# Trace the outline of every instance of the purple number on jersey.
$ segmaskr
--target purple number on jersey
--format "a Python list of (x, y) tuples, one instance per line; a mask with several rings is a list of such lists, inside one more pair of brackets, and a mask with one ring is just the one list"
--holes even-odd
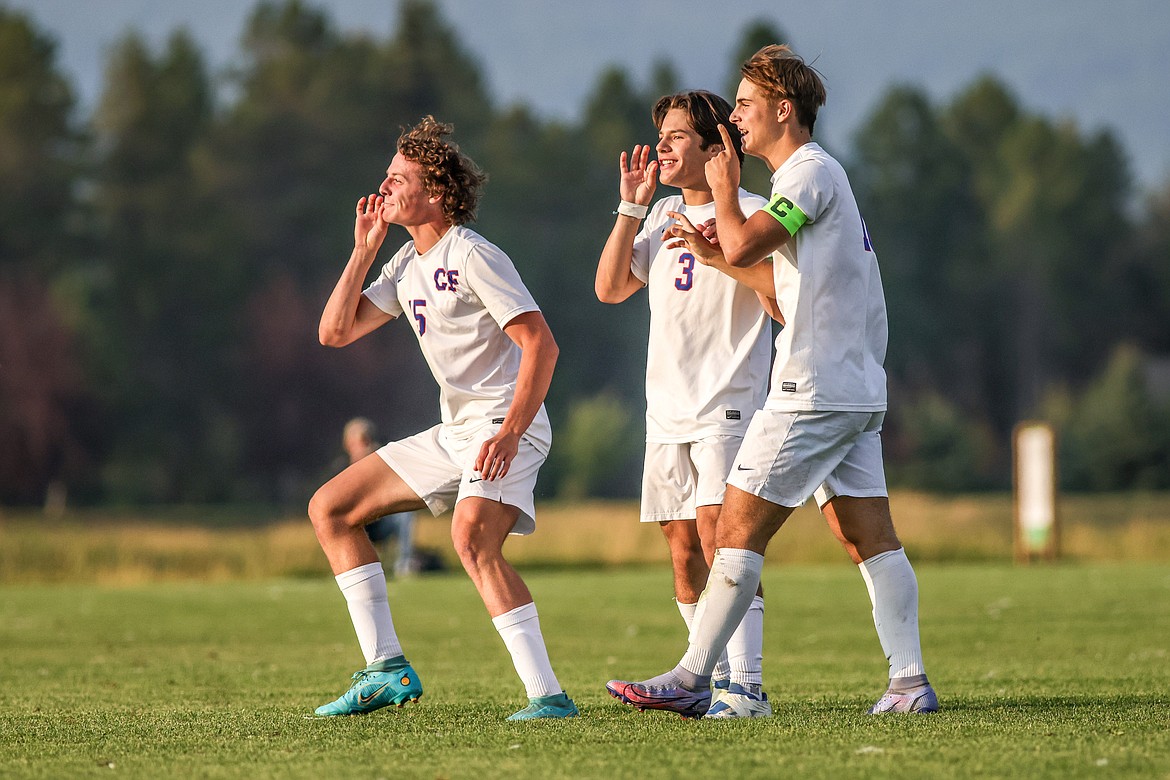
[(690, 253), (684, 253), (680, 255), (678, 262), (683, 266), (680, 272), (680, 277), (675, 279), (675, 288), (681, 291), (689, 291), (693, 286), (693, 273), (695, 262), (695, 257)]
[(417, 323), (419, 337), (425, 335), (426, 329), (426, 320), (425, 313), (420, 310), (425, 309), (426, 305), (425, 299), (416, 299), (411, 301), (412, 314)]

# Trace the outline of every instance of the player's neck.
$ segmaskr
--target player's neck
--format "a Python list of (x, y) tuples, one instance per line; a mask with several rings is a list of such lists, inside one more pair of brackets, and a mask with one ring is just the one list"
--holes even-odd
[(698, 206), (710, 203), (714, 200), (712, 192), (708, 189), (700, 189), (680, 188), (684, 203), (688, 206)]
[(760, 156), (773, 173), (777, 170), (798, 150), (812, 140), (811, 134), (806, 127), (795, 127), (779, 136)]
[(440, 220), (405, 227), (414, 242), (416, 253), (425, 254), (440, 241), (452, 225), (444, 220)]

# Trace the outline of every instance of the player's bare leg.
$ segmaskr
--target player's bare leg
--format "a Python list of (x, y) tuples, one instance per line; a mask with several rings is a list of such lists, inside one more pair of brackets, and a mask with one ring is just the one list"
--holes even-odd
[(364, 531), (364, 526), (381, 516), (393, 512), (423, 509), (426, 505), (397, 474), (377, 454), (371, 454), (351, 465), (320, 488), (309, 502), (309, 513), (316, 535), (335, 575), (379, 560), (375, 548)]
[(670, 672), (640, 683), (619, 683), (620, 698), (638, 707), (670, 710), (687, 717), (703, 717), (709, 707), (711, 674), (730, 637), (742, 621), (757, 594), (766, 546), (792, 511), (729, 485), (726, 489), (723, 506), (716, 528), (717, 547), (707, 585), (696, 613), (691, 643), (681, 662)]
[(328, 559), (347, 604), (366, 663), (365, 667), (354, 675), (355, 682), (339, 699), (317, 708), (316, 714), (326, 716), (363, 714), (392, 705), (400, 706), (409, 701), (417, 701), (423, 691), (419, 678), (404, 657), (393, 623), (387, 595), (385, 575), (375, 550), (364, 530), (364, 525), (387, 512), (421, 508), (425, 505), (378, 455), (370, 455), (352, 465), (317, 491), (310, 502), (309, 515), (318, 539)]
[(884, 552), (896, 550), (902, 547), (894, 529), (887, 497), (860, 498), (843, 496), (834, 496), (821, 508), (830, 529), (840, 542), (855, 564), (860, 564), (865, 560)]
[(705, 584), (709, 570), (709, 562), (705, 557), (696, 521), (683, 519), (658, 523), (669, 546), (673, 575), (673, 581), (675, 597), (680, 604), (695, 604)]
[(762, 556), (772, 538), (795, 509), (778, 505), (728, 484), (725, 492), (723, 508), (719, 516), (716, 532), (716, 546), (720, 549), (724, 548), (749, 550)]
[(519, 516), (519, 508), (481, 497), (468, 497), (459, 501), (453, 514), (451, 534), (455, 550), (481, 597), (512, 658), (516, 670), (525, 686), (530, 703), (527, 707), (510, 716), (510, 720), (571, 717), (577, 714), (577, 707), (565, 694), (551, 667), (541, 631), (537, 611), (530, 592), (520, 576), (503, 556), (502, 547)]
[[(708, 716), (715, 718), (766, 717), (772, 714), (771, 704), (763, 690), (762, 667), (764, 606), (762, 583), (746, 614), (731, 636), (725, 649), (712, 673), (712, 700)], [(722, 505), (698, 506), (698, 526), (706, 560), (709, 566), (714, 557), (716, 528)]]
[[(671, 557), (676, 604), (684, 620), (689, 635), (700, 595), (709, 575), (709, 567), (714, 551), (715, 529), (720, 509), (720, 504), (698, 506), (695, 520), (681, 519), (661, 522), (660, 526), (667, 541)], [(762, 640), (762, 621), (763, 603), (761, 598), (754, 605), (729, 643), (729, 650), (722, 655), (712, 674), (714, 697), (719, 698), (733, 685), (732, 654), (737, 662), (738, 679), (733, 681), (742, 688), (754, 684), (753, 694), (759, 695), (761, 686)], [(607, 684), (607, 690), (617, 698), (621, 698), (614, 685)]]
[[(709, 574), (709, 557), (701, 542), (700, 524), (706, 522), (713, 546), (713, 529), (718, 507), (712, 513), (709, 506), (700, 509), (700, 520), (678, 519), (659, 523), (669, 548), (673, 574), (673, 585), (676, 605), (683, 619), (689, 636), (698, 600)], [(724, 681), (729, 677), (729, 669), (724, 658), (716, 675), (721, 671)]]
[(890, 665), (888, 690), (870, 710), (870, 714), (893, 712), (923, 713), (937, 711), (939, 701), (924, 672), (918, 624), (918, 587), (915, 575), (894, 529), (887, 498), (836, 496), (828, 501), (822, 510), (830, 527), (861, 572), (867, 586), (873, 608), (873, 619), (881, 645)]

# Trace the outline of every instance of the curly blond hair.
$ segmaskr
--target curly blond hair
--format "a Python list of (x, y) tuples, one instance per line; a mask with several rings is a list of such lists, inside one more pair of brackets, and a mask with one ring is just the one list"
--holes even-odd
[(404, 157), (422, 167), (424, 188), (431, 197), (440, 197), (443, 213), (450, 225), (461, 225), (474, 220), (481, 192), (487, 177), (472, 160), (460, 151), (458, 146), (443, 139), (454, 131), (452, 125), (436, 121), (433, 116), (428, 115), (412, 128), (404, 129), (397, 142), (397, 149)]

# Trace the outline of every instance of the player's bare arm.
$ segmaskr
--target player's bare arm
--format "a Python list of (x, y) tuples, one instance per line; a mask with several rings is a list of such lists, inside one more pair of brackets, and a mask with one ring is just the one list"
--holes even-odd
[(520, 438), (531, 424), (547, 394), (559, 352), (559, 348), (542, 314), (538, 310), (519, 314), (504, 326), (503, 331), (521, 350), (521, 358), (513, 401), (498, 432), (483, 443), (475, 463), (475, 469), (485, 479), (490, 480), (505, 477), (519, 448)]
[(383, 196), (371, 194), (357, 201), (354, 236), (354, 248), (338, 282), (326, 303), (319, 326), (319, 339), (322, 346), (343, 347), (366, 335), (387, 322), (394, 317), (382, 311), (361, 293), (367, 275), (387, 234), (389, 225), (381, 217)]
[(775, 219), (762, 210), (746, 218), (739, 205), (738, 192), (740, 177), (740, 166), (738, 158), (731, 150), (730, 137), (725, 127), (720, 126), (719, 131), (724, 143), (724, 149), (705, 164), (705, 174), (715, 200), (720, 247), (727, 264), (734, 267), (745, 268), (759, 263), (791, 239), (791, 234)]
[[(605, 303), (620, 303), (645, 285), (631, 272), (633, 243), (639, 229), (640, 219), (619, 213), (615, 219), (615, 225), (603, 249), (596, 274), (595, 291), (599, 300)], [(649, 160), (651, 145), (636, 145), (631, 153), (622, 152), (619, 161), (619, 193), (621, 200), (647, 207), (653, 196), (657, 183), (658, 162)]]

